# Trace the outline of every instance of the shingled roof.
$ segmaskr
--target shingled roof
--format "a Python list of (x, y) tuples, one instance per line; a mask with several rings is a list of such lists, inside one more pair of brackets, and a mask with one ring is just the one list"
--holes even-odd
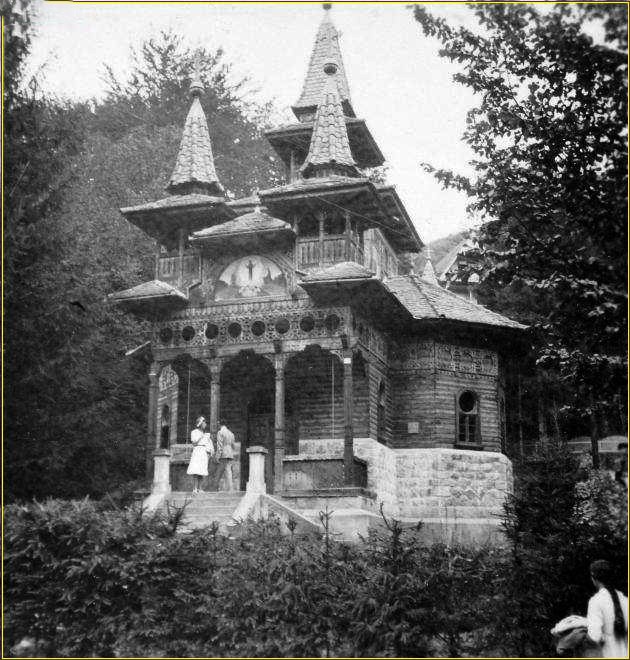
[(473, 302), (460, 297), (438, 285), (432, 284), (415, 275), (408, 275), (389, 278), (384, 283), (386, 287), (407, 309), (415, 319), (423, 320), (442, 319), (523, 330), (527, 327), (499, 314), (493, 312)]
[(266, 232), (293, 231), (290, 224), (282, 220), (269, 215), (261, 211), (254, 211), (238, 217), (233, 220), (195, 232), (192, 236), (193, 240), (198, 240), (220, 238), (236, 235), (245, 234)]
[(295, 193), (300, 195), (304, 195), (311, 192), (316, 193), (323, 192), (329, 190), (352, 188), (359, 188), (374, 189), (373, 185), (368, 178), (359, 178), (333, 175), (327, 177), (303, 179), (299, 179), (295, 181), (281, 186), (259, 191), (259, 197), (265, 203), (267, 198)]
[(146, 300), (151, 300), (158, 299), (163, 300), (170, 299), (184, 303), (188, 301), (188, 297), (178, 289), (160, 280), (152, 280), (122, 291), (109, 294), (108, 298), (114, 302), (119, 303)]
[(146, 211), (176, 209), (181, 208), (201, 207), (212, 206), (225, 203), (225, 198), (195, 193), (181, 195), (174, 195), (150, 202), (135, 206), (122, 208), (120, 209), (121, 213), (126, 214), (140, 213)]
[(212, 195), (224, 196), (224, 190), (219, 182), (215, 168), (213, 155), (206, 117), (200, 102), (200, 95), (203, 90), (200, 80), (196, 74), (191, 83), (191, 91), (192, 102), (184, 127), (180, 147), (173, 172), (166, 190), (171, 193), (203, 192)]
[(300, 169), (305, 176), (311, 171), (322, 167), (337, 169), (339, 174), (353, 174), (359, 176), (350, 148), (347, 130), (335, 77), (337, 68), (335, 63), (325, 63), (324, 68), (326, 77), (316, 114), (313, 131), (307, 156)]
[(322, 94), (326, 78), (323, 68), (326, 63), (331, 62), (337, 64), (337, 71), (335, 77), (336, 83), (341, 101), (344, 103), (346, 112), (349, 116), (355, 116), (351, 105), (349, 89), (339, 45), (339, 34), (330, 17), (329, 6), (319, 27), (308, 67), (307, 73), (301, 94), (293, 109), (299, 120), (303, 110), (315, 107), (319, 104)]
[(302, 282), (319, 282), (343, 280), (370, 279), (374, 277), (375, 273), (362, 265), (355, 262), (346, 261), (334, 264), (330, 266), (311, 271), (302, 278)]

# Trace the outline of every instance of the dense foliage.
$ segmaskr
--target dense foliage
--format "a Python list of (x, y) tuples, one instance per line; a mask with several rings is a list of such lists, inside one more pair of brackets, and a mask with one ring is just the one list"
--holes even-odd
[[(571, 455), (555, 450), (534, 457), (518, 467), (517, 489), (505, 512), (507, 544), (504, 548), (423, 545), (420, 530), (387, 520), (363, 542), (353, 545), (337, 542), (329, 532), (319, 537), (297, 537), (275, 520), (247, 525), (236, 539), (220, 536), (214, 526), (185, 535), (176, 534), (175, 517), (142, 517), (136, 508), (121, 510), (89, 500), (8, 506), (5, 515), (5, 638), (9, 647), (28, 636), (46, 655), (152, 657), (345, 657), (490, 656), (543, 657), (554, 656), (549, 629), (567, 613), (583, 613), (592, 590), (587, 568), (591, 560), (605, 556), (617, 567), (621, 589), (625, 583), (627, 533), (624, 490), (607, 476), (582, 474)], [(334, 512), (321, 514), (325, 527)]]
[[(597, 435), (625, 430), (627, 197), (627, 7), (622, 5), (547, 6), (543, 8), (521, 3), (509, 5), (471, 5), (479, 25), (478, 31), (453, 27), (418, 5), (413, 11), (425, 34), (442, 42), (441, 55), (461, 67), (453, 79), (476, 92), (480, 104), (469, 112), (464, 139), (473, 148), (475, 176), (468, 178), (451, 171), (432, 171), (444, 185), (465, 191), (471, 197), (470, 209), (487, 220), (477, 236), (488, 264), (480, 292), (488, 305), (533, 327), (535, 359), (545, 374), (533, 383), (544, 406), (541, 417), (552, 420), (550, 432)], [(589, 36), (594, 25), (604, 33), (599, 43)]]
[(5, 441), (6, 493), (9, 498), (95, 496), (142, 477), (147, 391), (146, 364), (125, 358), (124, 353), (147, 339), (147, 326), (107, 304), (108, 294), (153, 278), (154, 242), (122, 218), (118, 208), (164, 197), (189, 105), (188, 87), (194, 60), (198, 61), (206, 91), (201, 100), (208, 117), (220, 179), (233, 194), (240, 195), (273, 182), (277, 170), (260, 131), (269, 110), (243, 99), (244, 83), (232, 83), (221, 51), (191, 53), (176, 34), (161, 34), (140, 46), (127, 79), (119, 80), (109, 71), (106, 98), (86, 103), (59, 100), (44, 95), (35, 80), (24, 80), (23, 71), (30, 44), (32, 9), (30, 0), (4, 4), (7, 62), (5, 100), (5, 374), (8, 387), (5, 398)]

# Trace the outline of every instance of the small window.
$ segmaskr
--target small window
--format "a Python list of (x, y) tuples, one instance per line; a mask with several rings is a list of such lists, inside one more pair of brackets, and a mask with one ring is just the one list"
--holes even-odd
[(479, 446), (481, 443), (481, 439), (479, 417), (479, 400), (477, 394), (470, 390), (465, 390), (458, 395), (457, 400), (457, 435), (456, 444), (465, 446), (474, 445)]

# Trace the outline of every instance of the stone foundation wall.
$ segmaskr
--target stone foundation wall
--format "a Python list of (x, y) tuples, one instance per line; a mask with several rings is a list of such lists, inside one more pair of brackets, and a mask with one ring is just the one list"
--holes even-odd
[[(445, 521), (470, 518), (498, 520), (506, 494), (512, 492), (513, 482), (511, 462), (505, 455), (497, 452), (476, 451), (442, 448), (420, 449), (392, 449), (369, 438), (354, 438), (354, 452), (357, 457), (367, 462), (367, 488), (376, 495), (378, 503), (383, 503), (385, 515), (416, 519), (429, 519)], [(336, 439), (300, 440), (300, 454), (343, 457), (343, 441)]]
[(504, 455), (497, 452), (471, 451), (452, 449), (413, 449), (396, 451), (398, 508), (400, 517), (448, 520), (468, 518), (494, 518), (502, 513), (502, 506), (507, 494), (511, 492), (513, 483), (511, 461)]
[(383, 503), (384, 513), (389, 516), (398, 516), (396, 462), (396, 452), (370, 438), (354, 438), (354, 452), (356, 456), (367, 462), (367, 488), (376, 494), (378, 503)]

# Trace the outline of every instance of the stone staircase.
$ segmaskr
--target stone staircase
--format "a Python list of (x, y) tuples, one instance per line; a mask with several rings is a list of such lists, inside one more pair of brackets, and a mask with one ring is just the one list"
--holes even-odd
[(194, 494), (190, 492), (178, 492), (171, 492), (165, 501), (165, 507), (185, 507), (182, 523), (179, 529), (183, 534), (200, 528), (209, 527), (215, 520), (219, 525), (219, 532), (228, 534), (228, 525), (233, 523), (232, 515), (244, 493), (240, 491), (220, 492), (205, 492)]

